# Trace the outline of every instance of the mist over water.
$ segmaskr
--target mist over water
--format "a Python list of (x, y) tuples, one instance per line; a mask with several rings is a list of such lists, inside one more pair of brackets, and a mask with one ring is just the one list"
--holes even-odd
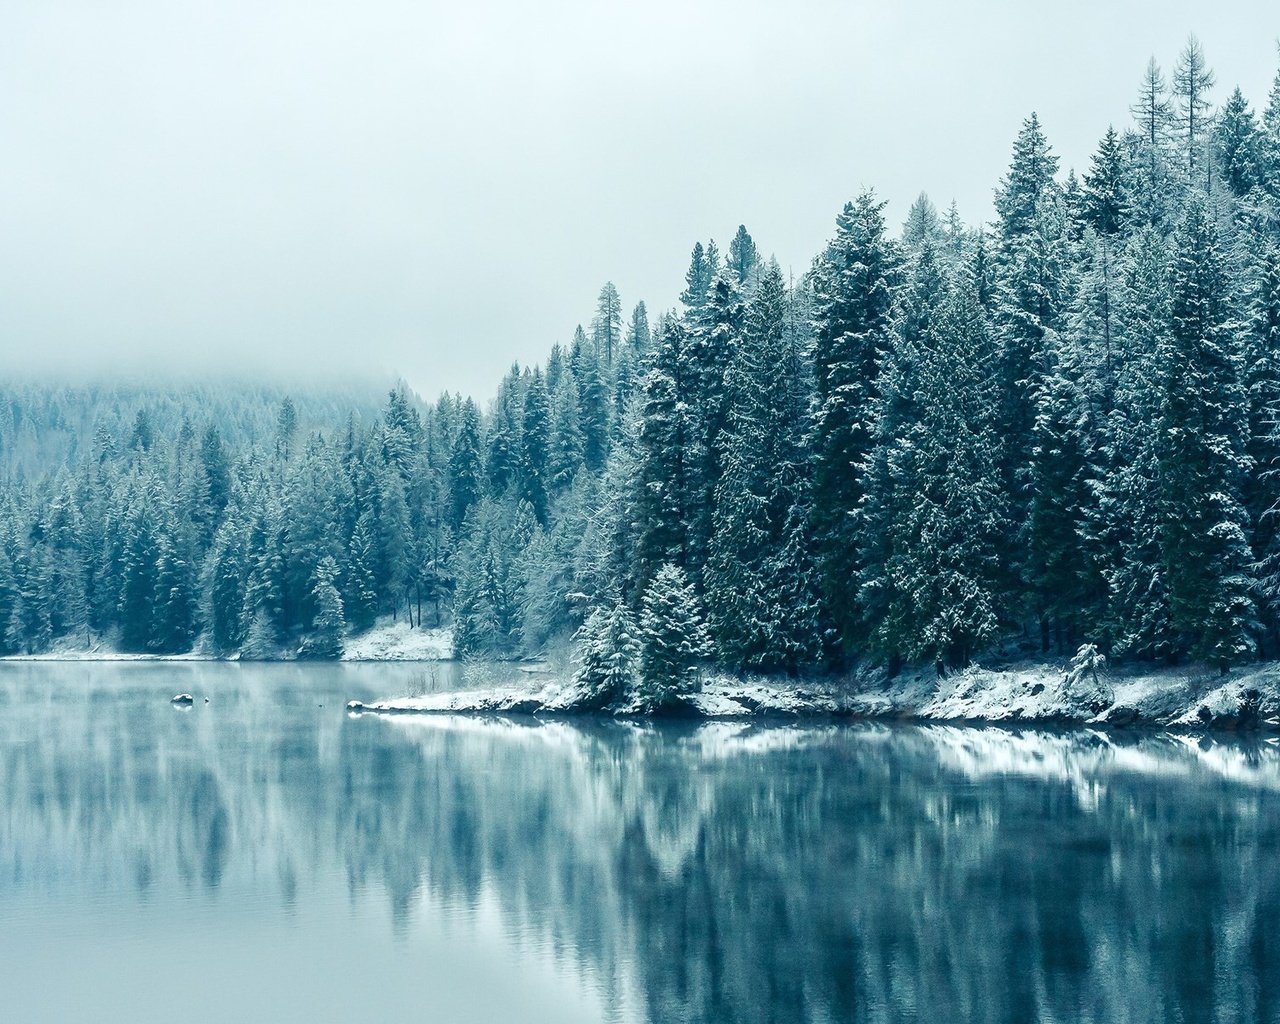
[[(5, 664), (0, 671), (0, 980), (12, 1019), (253, 1020), (445, 1019), (458, 1020), (781, 1021), (873, 1020), (1272, 1021), (1280, 1014), (1280, 882), (1280, 757), (1275, 748), (1153, 735), (1132, 737), (940, 727), (702, 725), (346, 717), (344, 699), (483, 682), (446, 665), (428, 678), (420, 666), (80, 665)], [(178, 688), (197, 694), (189, 712), (168, 706)]]

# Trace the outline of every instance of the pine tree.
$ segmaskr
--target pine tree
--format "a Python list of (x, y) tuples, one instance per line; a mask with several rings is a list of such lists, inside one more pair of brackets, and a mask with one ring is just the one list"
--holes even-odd
[(561, 492), (571, 484), (576, 474), (585, 465), (585, 440), (582, 429), (577, 397), (577, 384), (570, 370), (562, 373), (554, 387), (551, 402), (551, 415), (547, 459), (547, 473), (550, 486), (554, 492)]
[(316, 567), (313, 576), (312, 596), (315, 609), (310, 631), (299, 652), (299, 656), (316, 659), (335, 660), (341, 657), (344, 649), (343, 638), (345, 627), (342, 601), (336, 586), (338, 568), (333, 558), (325, 556)]
[(1157, 452), (1161, 510), (1160, 544), (1169, 582), (1171, 625), (1182, 638), (1191, 657), (1225, 668), (1253, 652), (1255, 616), (1248, 573), (1249, 557), (1244, 510), (1240, 502), (1240, 484), (1248, 468), (1246, 404), (1238, 342), (1228, 327), (1226, 280), (1217, 234), (1204, 202), (1196, 198), (1188, 206), (1185, 222), (1177, 233), (1171, 279), (1171, 326), (1161, 358), (1160, 409)]
[(627, 333), (627, 347), (633, 355), (638, 365), (643, 362), (649, 351), (651, 343), (651, 334), (646, 305), (642, 300), (633, 309)]
[(1271, 88), (1267, 105), (1262, 116), (1259, 145), (1260, 151), (1260, 170), (1270, 194), (1276, 198), (1280, 198), (1280, 71), (1278, 71)]
[(723, 661), (742, 668), (795, 671), (816, 659), (819, 637), (817, 584), (809, 534), (809, 472), (805, 444), (808, 432), (808, 380), (800, 339), (788, 322), (789, 300), (776, 262), (765, 265), (746, 317), (744, 335), (726, 382), (729, 400), (723, 475), (715, 488), (715, 531), (711, 541), (706, 588), (711, 628)]
[(813, 442), (814, 471), (813, 502), (814, 525), (823, 590), (837, 630), (837, 646), (848, 650), (859, 634), (859, 616), (851, 584), (857, 573), (857, 545), (852, 516), (864, 496), (860, 471), (870, 446), (868, 426), (878, 394), (877, 377), (879, 353), (889, 347), (893, 295), (889, 283), (896, 270), (893, 248), (884, 233), (883, 205), (868, 191), (846, 205), (837, 220), (837, 233), (815, 264), (812, 276), (814, 299), (816, 421)]
[(124, 522), (119, 618), (121, 630), (121, 645), (124, 650), (138, 652), (147, 650), (152, 639), (153, 605), (157, 583), (156, 563), (159, 554), (154, 515), (149, 498), (136, 492)]
[(160, 653), (182, 653), (189, 650), (198, 631), (196, 619), (197, 602), (194, 572), (169, 534), (161, 533), (157, 547), (153, 617), (149, 648)]
[(743, 225), (739, 225), (736, 233), (729, 246), (727, 264), (738, 287), (745, 290), (760, 260), (759, 252), (754, 241)]
[(1089, 222), (1100, 235), (1109, 236), (1115, 235), (1125, 227), (1129, 214), (1129, 203), (1125, 181), (1126, 171), (1123, 148), (1113, 127), (1109, 127), (1091, 161), (1091, 167), (1084, 179), (1084, 194), (1085, 212)]
[(583, 455), (585, 464), (591, 472), (598, 473), (603, 467), (608, 454), (610, 437), (610, 415), (608, 391), (599, 362), (589, 350), (580, 352), (572, 362), (574, 380), (578, 390), (577, 399), (583, 443)]
[(595, 318), (592, 323), (592, 334), (595, 353), (598, 359), (602, 359), (604, 367), (611, 367), (622, 339), (623, 321), (621, 302), (616, 288), (612, 282), (606, 282), (599, 294)]
[(636, 688), (641, 652), (638, 630), (625, 604), (617, 602), (607, 606), (594, 609), (574, 636), (577, 667), (572, 681), (585, 693), (580, 706), (597, 709), (627, 698)]
[(637, 691), (638, 702), (649, 710), (671, 706), (680, 696), (697, 689), (701, 662), (710, 655), (712, 648), (695, 590), (682, 569), (669, 563), (661, 567), (645, 591), (639, 626), (640, 654), (640, 681)]
[(686, 287), (679, 298), (689, 311), (699, 311), (705, 304), (707, 294), (715, 274), (717, 261), (699, 242), (694, 245), (691, 256), (689, 268), (686, 273)]
[(1177, 642), (1170, 625), (1168, 580), (1159, 540), (1161, 517), (1158, 483), (1157, 439), (1151, 425), (1160, 417), (1160, 397), (1155, 385), (1160, 376), (1159, 354), (1165, 350), (1169, 324), (1169, 298), (1165, 247), (1156, 231), (1146, 227), (1132, 242), (1123, 281), (1122, 348), (1128, 355), (1116, 364), (1116, 400), (1106, 422), (1101, 472), (1094, 486), (1097, 504), (1089, 529), (1103, 555), (1102, 570), (1108, 586), (1108, 609), (1101, 630), (1116, 655), (1169, 659), (1177, 654)]
[(205, 596), (205, 618), (214, 650), (221, 654), (229, 654), (240, 646), (244, 638), (244, 626), (241, 612), (245, 604), (246, 577), (244, 532), (237, 518), (229, 516), (218, 529), (203, 571), (203, 589)]
[(1244, 494), (1245, 511), (1254, 527), (1251, 544), (1259, 574), (1260, 605), (1274, 646), (1280, 629), (1280, 245), (1273, 242), (1259, 255), (1256, 281), (1249, 305), (1245, 352), (1245, 376), (1249, 408), (1249, 456), (1253, 471), (1247, 479)]
[(1042, 130), (1037, 115), (1033, 112), (1024, 122), (1015, 143), (1009, 171), (1001, 181), (995, 197), (995, 205), (1000, 221), (1001, 237), (1007, 240), (1034, 234), (1039, 230), (1043, 202), (1054, 188), (1054, 179), (1058, 169), (1058, 158), (1054, 155)]
[(1184, 139), (1188, 175), (1194, 178), (1196, 167), (1202, 156), (1200, 152), (1206, 139), (1211, 106), (1207, 95), (1215, 84), (1215, 75), (1209, 67), (1199, 41), (1191, 34), (1179, 58), (1179, 62), (1173, 77), (1173, 90), (1177, 103), (1179, 129)]
[[(634, 575), (642, 588), (665, 562), (686, 566), (693, 560), (694, 527), (701, 519), (700, 498), (704, 491), (699, 473), (705, 463), (697, 421), (689, 404), (681, 400), (676, 380), (663, 368), (653, 369), (641, 382), (639, 394), (640, 422), (635, 444), (635, 506), (632, 515), (637, 527), (634, 556)], [(686, 335), (679, 325), (671, 325), (661, 342), (662, 361), (678, 372)]]
[(455, 531), (460, 529), (469, 512), (483, 494), (483, 471), (481, 450), (479, 413), (474, 403), (469, 398), (463, 405), (458, 432), (449, 457), (449, 488), (451, 499), (451, 525)]
[(375, 623), (378, 607), (378, 598), (376, 574), (376, 542), (373, 509), (366, 508), (358, 519), (350, 541), (350, 551), (344, 589), (343, 602), (345, 613), (354, 631), (358, 632), (369, 629)]
[(944, 231), (935, 206), (926, 193), (922, 192), (912, 204), (902, 230), (902, 243), (909, 251), (915, 251), (926, 245), (937, 250), (942, 246)]
[(287, 462), (291, 456), (293, 443), (298, 427), (298, 416), (295, 404), (292, 399), (286, 396), (281, 403), (277, 419), (276, 438), (276, 452), (278, 457)]
[(858, 579), (864, 605), (879, 612), (871, 628), (871, 643), (883, 657), (933, 661), (939, 672), (964, 665), (996, 637), (1001, 617), (1001, 573), (998, 554), (1008, 523), (999, 470), (1000, 442), (994, 428), (997, 397), (992, 364), (992, 348), (980, 305), (965, 289), (946, 301), (919, 342), (905, 341), (886, 369), (883, 394), (879, 402), (864, 522), (869, 535), (879, 543), (860, 569)]
[(546, 524), (548, 511), (548, 455), (550, 427), (550, 413), (548, 397), (541, 373), (535, 370), (525, 383), (520, 435), (521, 439), (519, 469), (520, 495), (532, 508), (540, 524)]
[(1221, 168), (1221, 178), (1235, 196), (1244, 196), (1260, 183), (1259, 162), (1258, 129), (1253, 113), (1238, 86), (1221, 109), (1214, 128), (1216, 154)]
[(1161, 226), (1166, 222), (1170, 188), (1170, 176), (1168, 166), (1168, 149), (1173, 119), (1173, 110), (1164, 76), (1153, 56), (1147, 64), (1137, 101), (1130, 108), (1136, 124), (1135, 139), (1136, 157), (1134, 161), (1136, 204), (1149, 226)]

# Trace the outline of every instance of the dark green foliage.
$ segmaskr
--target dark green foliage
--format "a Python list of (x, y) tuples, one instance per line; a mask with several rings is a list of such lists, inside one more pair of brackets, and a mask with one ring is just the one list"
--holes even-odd
[(838, 632), (836, 646), (849, 650), (859, 634), (860, 615), (848, 589), (857, 572), (857, 536), (852, 514), (860, 505), (863, 494), (862, 468), (871, 446), (870, 424), (878, 393), (877, 377), (880, 353), (890, 348), (892, 303), (891, 276), (897, 271), (892, 245), (884, 234), (883, 204), (868, 191), (846, 205), (837, 220), (837, 232), (813, 268), (815, 350), (814, 354), (815, 404), (813, 518), (823, 590)]
[(1241, 485), (1249, 468), (1247, 407), (1238, 337), (1228, 328), (1227, 283), (1216, 231), (1203, 201), (1192, 201), (1176, 238), (1171, 275), (1171, 322), (1161, 355), (1160, 405), (1156, 448), (1161, 514), (1160, 543), (1169, 585), (1171, 624), (1191, 657), (1225, 667), (1248, 656), (1254, 649), (1255, 612), (1252, 598), (1245, 513), (1240, 501)]

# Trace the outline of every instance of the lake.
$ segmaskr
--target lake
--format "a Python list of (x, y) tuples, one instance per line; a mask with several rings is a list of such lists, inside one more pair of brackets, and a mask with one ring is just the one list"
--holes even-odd
[[(1212, 1022), (1280, 1021), (1280, 752), (1270, 745), (1149, 734), (1133, 736), (930, 726), (581, 723), (346, 715), (344, 702), (484, 681), (456, 666), (4, 663), (0, 671), (0, 1015), (7, 1021), (243, 1022), (898, 1021)], [(194, 708), (169, 706), (177, 691), (194, 693)]]

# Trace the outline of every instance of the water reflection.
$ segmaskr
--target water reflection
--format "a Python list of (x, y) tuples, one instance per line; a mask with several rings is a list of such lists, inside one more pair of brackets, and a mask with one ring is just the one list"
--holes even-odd
[[(348, 926), (349, 907), (389, 908), (384, 941), (403, 944), (454, 921), (493, 918), (519, 955), (558, 966), (612, 1018), (663, 1021), (1267, 1021), (1280, 1019), (1280, 815), (1280, 756), (1274, 748), (1192, 740), (952, 728), (528, 723), (456, 718), (346, 718), (341, 700), (388, 692), (401, 685), (384, 669), (210, 666), (65, 668), (31, 665), (0, 670), (0, 901), (52, 913), (61, 900), (119, 891), (144, 902), (200, 893), (208, 914), (238, 920), (308, 913), (308, 934), (323, 942)], [(180, 687), (199, 694), (190, 712), (174, 711), (163, 699)], [(398, 1004), (411, 1006), (421, 978), (405, 977)], [(511, 1020), (526, 1019), (518, 990), (508, 1005)]]

